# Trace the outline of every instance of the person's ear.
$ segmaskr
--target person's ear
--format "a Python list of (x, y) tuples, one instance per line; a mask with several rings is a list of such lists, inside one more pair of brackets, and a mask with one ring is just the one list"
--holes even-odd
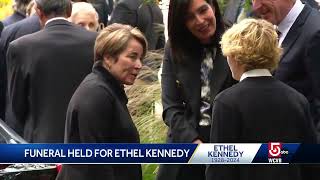
[(47, 20), (46, 16), (45, 15), (38, 5), (36, 3), (34, 7), (35, 10), (37, 15), (38, 15), (41, 27), (42, 29), (44, 27)]
[(66, 16), (68, 16), (65, 18), (69, 18), (71, 16), (72, 12), (72, 3), (70, 2), (67, 8)]
[(105, 65), (108, 70), (110, 69), (115, 60), (112, 56), (108, 55), (104, 55), (103, 57), (103, 61)]
[(35, 4), (34, 8), (40, 20), (41, 19), (44, 17), (44, 14), (38, 6), (39, 5)]

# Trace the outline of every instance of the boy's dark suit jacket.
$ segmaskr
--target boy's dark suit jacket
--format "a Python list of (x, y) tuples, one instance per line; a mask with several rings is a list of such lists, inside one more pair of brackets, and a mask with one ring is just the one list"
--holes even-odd
[[(264, 143), (273, 142), (296, 143), (316, 143), (316, 132), (311, 118), (309, 104), (305, 97), (292, 88), (281, 82), (271, 77), (249, 77), (230, 88), (220, 93), (216, 98), (214, 102), (213, 113), (213, 125), (211, 129), (210, 142), (213, 143)], [(319, 179), (319, 170), (315, 171), (314, 167), (298, 165), (209, 165), (206, 174), (207, 180), (213, 180), (217, 179), (224, 180), (270, 180), (274, 179), (289, 180), (302, 180)]]

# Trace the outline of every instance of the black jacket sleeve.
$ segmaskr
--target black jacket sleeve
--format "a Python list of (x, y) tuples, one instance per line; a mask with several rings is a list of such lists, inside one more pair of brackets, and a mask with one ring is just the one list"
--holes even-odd
[[(108, 143), (109, 139), (111, 143), (111, 135), (113, 114), (114, 112), (113, 108), (114, 100), (110, 94), (102, 87), (88, 86), (76, 92), (69, 105), (67, 113), (66, 136), (65, 142), (70, 143)], [(76, 138), (79, 137), (80, 139)]]
[[(113, 108), (114, 100), (108, 92), (102, 87), (90, 87), (88, 86), (76, 92), (68, 107), (67, 116), (65, 138), (65, 143), (106, 143), (111, 142), (112, 124), (113, 115), (114, 111)], [(79, 180), (88, 178), (97, 179), (104, 177), (108, 177), (108, 179), (113, 180), (115, 177), (114, 173), (113, 166), (109, 165), (64, 165), (62, 168), (62, 172), (58, 179), (79, 179)]]
[(319, 72), (320, 66), (320, 60), (319, 62), (320, 56), (319, 50), (320, 46), (320, 31), (318, 31), (314, 36), (310, 42), (307, 46), (304, 61), (308, 74), (312, 84), (312, 89), (314, 96), (314, 101), (310, 102), (312, 107), (311, 112), (315, 122), (316, 126), (320, 127), (320, 70)]
[(20, 46), (16, 40), (16, 43), (9, 45), (7, 56), (7, 73), (8, 91), (7, 98), (8, 96), (6, 107), (6, 123), (12, 128), (20, 135), (23, 136), (23, 129), (27, 116), (29, 106), (28, 95), (28, 84), (29, 76), (27, 72), (28, 67), (23, 61), (24, 59), (20, 53), (24, 48)]

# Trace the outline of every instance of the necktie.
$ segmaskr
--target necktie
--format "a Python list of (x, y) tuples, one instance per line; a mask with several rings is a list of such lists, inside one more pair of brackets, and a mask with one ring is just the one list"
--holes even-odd
[(276, 30), (278, 37), (278, 41), (279, 41), (282, 34), (277, 27)]

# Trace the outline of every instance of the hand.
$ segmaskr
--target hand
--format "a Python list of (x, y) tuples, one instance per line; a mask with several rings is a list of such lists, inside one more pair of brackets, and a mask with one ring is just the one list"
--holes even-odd
[(199, 139), (194, 140), (192, 143), (197, 144), (202, 144), (203, 142)]

